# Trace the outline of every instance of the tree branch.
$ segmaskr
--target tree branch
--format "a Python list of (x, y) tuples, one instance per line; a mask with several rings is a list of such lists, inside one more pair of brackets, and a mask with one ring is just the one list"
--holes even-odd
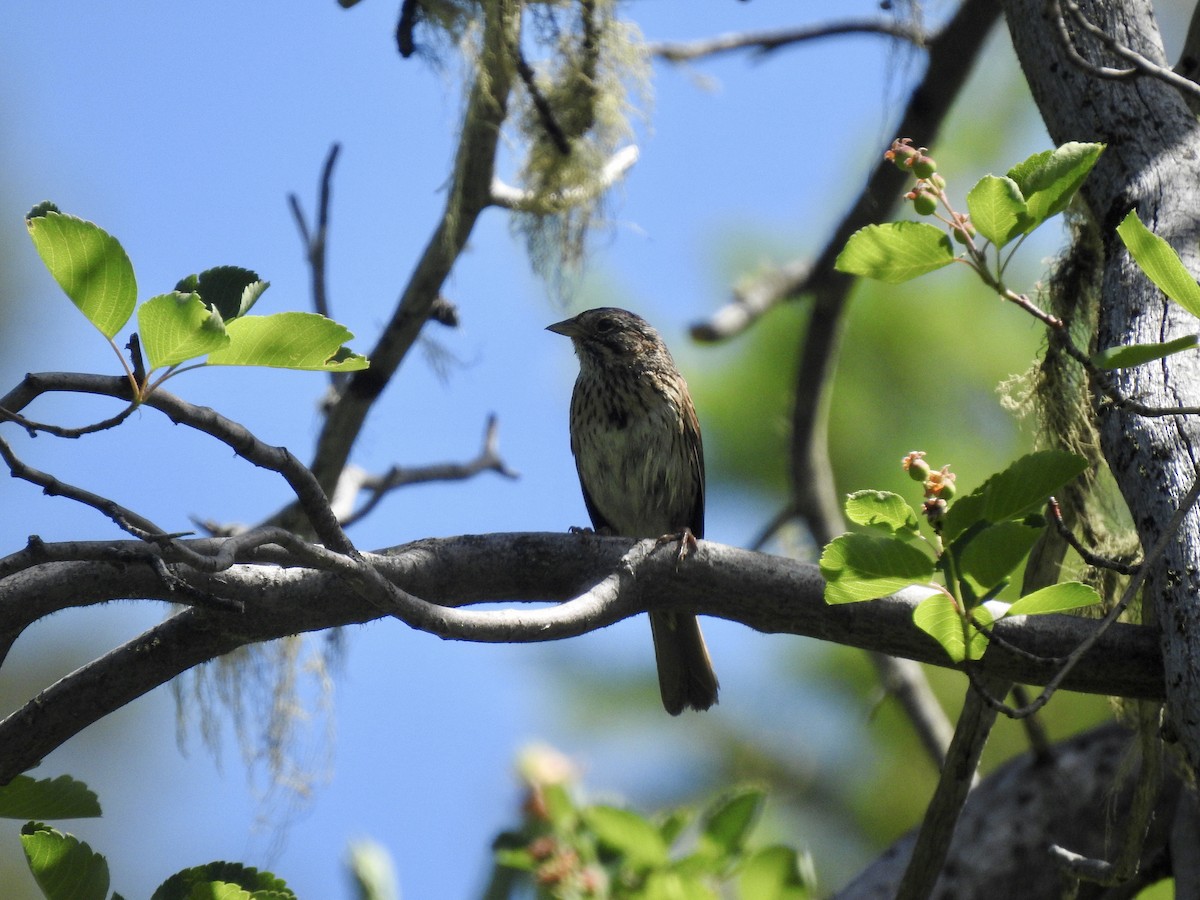
[[(968, 796), (933, 897), (1002, 897), (1047, 898), (1064, 896), (1061, 868), (1046, 848), (1054, 842), (1098, 858), (1107, 852), (1112, 823), (1123, 821), (1130, 811), (1131, 792), (1127, 785), (1114, 789), (1112, 774), (1127, 765), (1132, 735), (1124, 727), (1110, 723), (1055, 745), (1049, 761), (1032, 752), (1010, 761), (990, 775)], [(888, 900), (896, 896), (901, 876), (910, 858), (917, 834), (915, 829), (879, 855), (874, 862), (835, 895), (835, 900)], [(1163, 866), (1170, 825), (1178, 809), (1192, 802), (1192, 793), (1170, 772), (1155, 798), (1154, 824), (1142, 850), (1140, 883), (1146, 884), (1170, 874)], [(1177, 861), (1190, 860), (1192, 843)], [(1136, 885), (1129, 892), (1106, 896), (1133, 897)]]
[[(441, 637), (481, 642), (534, 642), (572, 637), (652, 608), (679, 608), (741, 622), (761, 632), (800, 634), (942, 666), (952, 665), (943, 648), (912, 624), (912, 611), (925, 593), (916, 591), (866, 603), (826, 606), (817, 566), (701, 541), (696, 552), (677, 570), (674, 554), (656, 543), (592, 535), (505, 534), (424, 540), (356, 559), (322, 550), (301, 568), (292, 550), (270, 546), (241, 547), (238, 563), (219, 573), (188, 572), (189, 585), (245, 607), (241, 614), (196, 608), (186, 609), (48, 688), (0, 724), (0, 782), (10, 779), (87, 725), (186, 670), (248, 644), (381, 618), (386, 611), (346, 581), (367, 577), (353, 567), (367, 564), (397, 587), (399, 599), (387, 611)], [(15, 636), (30, 622), (61, 609), (121, 598), (175, 600), (152, 567), (109, 561), (55, 562), (26, 567), (0, 581), (0, 635)], [(1151, 699), (1163, 696), (1161, 661), (1151, 628), (1118, 624), (1104, 635), (1066, 679), (1067, 689)], [(1008, 643), (1040, 658), (1064, 656), (1094, 631), (1096, 622), (1063, 615), (1002, 620), (995, 628)], [(978, 667), (989, 675), (1040, 685), (1055, 674), (1055, 668), (993, 647)], [(467, 611), (459, 607), (483, 602), (569, 600), (573, 602), (536, 610)], [(114, 542), (109, 552), (145, 552), (139, 542)], [(209, 555), (221, 539), (196, 541)], [(57, 559), (56, 544), (45, 544), (47, 554)]]
[[(490, 203), (496, 153), (515, 72), (512, 48), (519, 45), (521, 4), (515, 0), (484, 0), (481, 43), (476, 74), (468, 96), (446, 207), (404, 290), (395, 311), (369, 356), (372, 367), (354, 374), (327, 413), (311, 466), (318, 483), (331, 495), (369, 411), (399, 367), (430, 316), (443, 285), (465, 244), (480, 214)], [(293, 509), (281, 513), (271, 522), (297, 531), (301, 526)]]
[(677, 63), (744, 50), (752, 50), (761, 56), (787, 46), (829, 37), (848, 35), (879, 35), (909, 42), (919, 47), (924, 46), (927, 36), (919, 26), (898, 20), (897, 19), (855, 19), (816, 25), (757, 32), (733, 33), (690, 42), (652, 42), (647, 45), (647, 51), (652, 55), (673, 63)]
[[(219, 414), (210, 408), (196, 406), (160, 389), (152, 392), (141, 404), (161, 411), (174, 423), (187, 425), (224, 443), (240, 456), (257, 466), (280, 473), (294, 493), (311, 529), (327, 547), (338, 552), (352, 551), (353, 546), (333, 514), (325, 494), (311, 471), (284, 447), (275, 447), (262, 442), (243, 426)], [(28, 373), (18, 386), (0, 399), (0, 407), (15, 411), (22, 410), (44, 392), (68, 392), (100, 395), (130, 401), (131, 388), (126, 378), (74, 373)]]

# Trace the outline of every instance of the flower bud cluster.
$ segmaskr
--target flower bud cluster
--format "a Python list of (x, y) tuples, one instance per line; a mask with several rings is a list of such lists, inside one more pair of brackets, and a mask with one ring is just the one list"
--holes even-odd
[(936, 522), (946, 511), (949, 502), (956, 495), (956, 475), (950, 471), (950, 466), (944, 466), (939, 470), (934, 471), (925, 459), (926, 453), (922, 451), (912, 451), (903, 458), (902, 466), (912, 479), (922, 483), (925, 499), (922, 510), (927, 519), (932, 523)]

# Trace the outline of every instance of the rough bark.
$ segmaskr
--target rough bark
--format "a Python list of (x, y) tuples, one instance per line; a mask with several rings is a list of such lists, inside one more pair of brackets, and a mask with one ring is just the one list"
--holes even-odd
[[(1167, 300), (1136, 267), (1113, 230), (1129, 210), (1136, 209), (1144, 222), (1173, 246), (1193, 273), (1200, 272), (1200, 127), (1178, 91), (1154, 78), (1105, 79), (1070, 61), (1059, 38), (1050, 7), (1042, 0), (1006, 0), (1004, 6), (1015, 49), (1052, 140), (1057, 143), (1074, 140), (1104, 142), (1109, 146), (1082, 193), (1106, 241), (1097, 347), (1163, 341), (1196, 330), (1196, 319)], [(1128, 506), (1144, 548), (1153, 544), (1195, 477), (1200, 437), (1194, 417), (1141, 417), (1110, 405), (1099, 410), (1103, 451)], [(1169, 716), (1194, 771), (1200, 766), (1200, 622), (1200, 512), (1191, 511), (1146, 586), (1146, 605), (1160, 621)], [(1124, 395), (1154, 406), (1194, 405), (1200, 397), (1200, 359), (1194, 353), (1120, 372), (1117, 385)], [(1166, 64), (1150, 0), (1082, 2), (1083, 13), (1109, 35), (1153, 61)], [(1121, 66), (1093, 37), (1076, 33), (1073, 39), (1082, 57), (1098, 65)]]
[[(1033, 900), (1063, 897), (1062, 869), (1049, 852), (1051, 842), (1096, 859), (1111, 856), (1131, 801), (1130, 781), (1120, 778), (1134, 738), (1123, 727), (1112, 723), (1056, 745), (1049, 760), (1028, 753), (1002, 766), (970, 794), (931, 898), (1016, 897)], [(903, 836), (835, 896), (835, 900), (882, 900), (894, 897), (918, 836), (915, 830)], [(1189, 796), (1176, 777), (1166, 778), (1158, 793), (1153, 826), (1142, 847), (1140, 885), (1163, 875), (1171, 825), (1180, 796)], [(1087, 888), (1080, 896), (1103, 896)]]

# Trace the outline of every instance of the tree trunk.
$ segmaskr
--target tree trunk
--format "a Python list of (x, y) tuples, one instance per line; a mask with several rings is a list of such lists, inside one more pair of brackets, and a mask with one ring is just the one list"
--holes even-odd
[[(1200, 202), (1200, 129), (1177, 89), (1146, 75), (1118, 80), (1099, 77), (1068, 57), (1054, 16), (1058, 5), (1039, 0), (1005, 0), (1004, 7), (1013, 44), (1053, 142), (1102, 141), (1109, 146), (1081, 191), (1103, 236), (1105, 254), (1096, 347), (1164, 341), (1197, 330), (1196, 319), (1169, 301), (1135, 266), (1113, 229), (1131, 209), (1178, 252), (1192, 273), (1200, 271), (1200, 237), (1197, 220)], [(1103, 450), (1135, 523), (1143, 548), (1152, 547), (1195, 479), (1200, 440), (1195, 416), (1146, 417), (1100, 403), (1099, 414)], [(1191, 509), (1146, 583), (1144, 608), (1160, 622), (1170, 731), (1177, 734), (1193, 772), (1200, 769), (1200, 591), (1200, 512)], [(1123, 396), (1158, 408), (1200, 404), (1200, 357), (1192, 352), (1117, 373), (1116, 386)], [(1166, 63), (1150, 0), (1085, 0), (1080, 5), (1085, 16), (1108, 35), (1157, 64)], [(1094, 66), (1126, 67), (1092, 35), (1070, 28), (1076, 50)]]

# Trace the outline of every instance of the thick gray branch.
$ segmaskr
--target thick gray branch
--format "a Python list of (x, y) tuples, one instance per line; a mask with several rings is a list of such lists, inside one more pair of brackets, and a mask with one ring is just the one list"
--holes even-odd
[[(1002, 766), (969, 795), (932, 897), (1018, 897), (1028, 900), (1064, 897), (1062, 869), (1048, 849), (1053, 842), (1094, 858), (1104, 858), (1110, 851), (1113, 824), (1124, 821), (1130, 807), (1130, 780), (1114, 787), (1114, 777), (1126, 764), (1133, 736), (1120, 726), (1109, 724), (1056, 745), (1048, 762), (1030, 752)], [(918, 835), (915, 829), (890, 847), (835, 896), (835, 900), (893, 900)], [(1170, 775), (1159, 790), (1153, 827), (1142, 849), (1140, 885), (1165, 875), (1162, 865), (1173, 815), (1181, 795), (1188, 796), (1177, 777)]]
[[(677, 569), (672, 548), (591, 535), (501, 534), (418, 541), (366, 558), (410, 599), (396, 609), (405, 620), (442, 637), (488, 642), (528, 642), (567, 638), (607, 625), (653, 606), (675, 606), (740, 622), (762, 632), (799, 634), (944, 666), (950, 663), (941, 647), (912, 624), (912, 610), (921, 597), (904, 593), (884, 600), (830, 607), (823, 602), (823, 584), (816, 566), (702, 541), (697, 552)], [(188, 573), (190, 586), (245, 605), (241, 614), (190, 607), (50, 687), (0, 723), (0, 784), (19, 773), (83, 728), (191, 667), (251, 643), (383, 617), (379, 606), (355, 592), (339, 573), (286, 566), (286, 551), (260, 548), (250, 552), (252, 560), (215, 574)], [(26, 568), (0, 581), (0, 634), (10, 640), (31, 622), (60, 609), (121, 598), (173, 599), (153, 568), (121, 557), (121, 551), (141, 552), (145, 545), (133, 541), (113, 544), (113, 561), (51, 562)], [(1152, 699), (1162, 697), (1161, 667), (1151, 629), (1118, 624), (1102, 638), (1067, 680), (1068, 689)], [(1092, 621), (1062, 615), (1001, 621), (996, 630), (1009, 643), (1045, 658), (1063, 657), (1096, 626)], [(995, 646), (982, 671), (1031, 684), (1044, 683), (1056, 670), (1053, 663), (1032, 664)], [(472, 611), (459, 608), (484, 601), (560, 601), (574, 598), (573, 602), (546, 608)]]

